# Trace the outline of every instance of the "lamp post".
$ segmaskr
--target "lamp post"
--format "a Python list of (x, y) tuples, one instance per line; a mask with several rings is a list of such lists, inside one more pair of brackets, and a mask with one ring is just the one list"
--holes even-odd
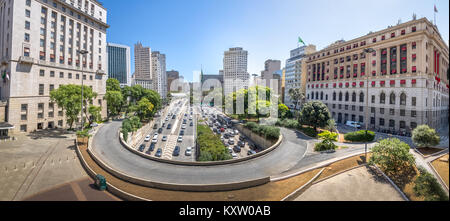
[[(84, 79), (84, 64), (82, 61), (83, 65), (82, 63), (81, 80), (81, 113), (81, 130), (85, 129), (84, 128), (83, 113), (83, 105), (84, 107), (83, 97)], [(82, 55), (83, 55), (85, 63), (86, 62), (86, 57), (85, 55), (89, 53), (87, 50), (77, 50), (77, 54), (78, 53)]]
[[(368, 106), (369, 94), (369, 76), (367, 72), (366, 77), (366, 100), (365, 117), (365, 135), (367, 139), (368, 122), (369, 124), (368, 114), (369, 104)], [(369, 54), (374, 52), (376, 51), (372, 48), (367, 48), (363, 50), (364, 55), (365, 54)], [(368, 141), (366, 141), (365, 144), (365, 161), (367, 164), (367, 157)], [(367, 61), (367, 58), (366, 59)]]

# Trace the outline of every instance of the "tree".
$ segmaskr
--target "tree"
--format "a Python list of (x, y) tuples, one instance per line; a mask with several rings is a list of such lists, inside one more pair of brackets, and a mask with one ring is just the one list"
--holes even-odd
[(106, 91), (121, 91), (120, 84), (120, 82), (116, 79), (112, 78), (108, 78), (106, 82)]
[(140, 121), (143, 121), (152, 117), (152, 114), (154, 109), (154, 105), (146, 98), (142, 98), (136, 105), (131, 108), (130, 109), (135, 112), (138, 117), (139, 117)]
[(89, 123), (90, 125), (94, 122), (100, 121), (101, 119), (101, 112), (102, 108), (99, 106), (90, 106), (88, 110), (88, 111), (90, 115), (89, 119)]
[(415, 160), (413, 155), (409, 152), (410, 146), (396, 138), (388, 138), (380, 141), (376, 146), (372, 148), (372, 156), (369, 161), (370, 165), (376, 164), (385, 172), (389, 174), (397, 174), (397, 172), (405, 171), (405, 169), (408, 169), (415, 165)]
[(305, 104), (300, 112), (299, 123), (302, 124), (312, 126), (317, 132), (317, 127), (323, 127), (327, 126), (328, 121), (331, 119), (331, 115), (326, 105), (323, 103), (319, 101), (313, 101)]
[[(50, 93), (50, 97), (51, 101), (57, 104), (61, 108), (65, 111), (66, 117), (71, 130), (73, 126), (73, 123), (79, 120), (78, 116), (79, 116), (81, 109), (81, 85), (68, 84), (70, 85), (61, 85), (58, 89), (54, 90)], [(84, 85), (83, 90), (83, 102), (85, 107), (91, 103), (93, 103), (93, 99), (98, 95), (89, 87)], [(84, 112), (85, 116), (88, 116), (88, 108), (84, 108)]]
[(445, 193), (442, 187), (438, 182), (434, 176), (421, 167), (419, 167), (420, 174), (415, 181), (415, 186), (413, 187), (414, 193), (418, 196), (423, 196), (425, 199), (425, 201), (448, 201), (449, 199), (448, 197)]
[(412, 140), (414, 144), (418, 147), (430, 147), (438, 145), (440, 142), (440, 137), (435, 130), (431, 128), (427, 125), (421, 125), (419, 126), (413, 130), (412, 135)]
[(317, 151), (332, 150), (336, 149), (337, 146), (333, 143), (336, 141), (337, 141), (338, 134), (333, 132), (327, 131), (321, 132), (323, 133), (318, 134), (319, 138), (323, 140), (321, 143), (317, 143), (315, 146), (315, 150)]
[(108, 118), (111, 116), (119, 114), (122, 107), (124, 103), (124, 98), (121, 92), (119, 91), (107, 91), (104, 98), (107, 102), (107, 106)]
[(305, 99), (305, 95), (301, 89), (302, 88), (293, 88), (289, 89), (288, 93), (291, 99), (295, 105), (295, 109), (297, 109), (298, 104)]
[(284, 104), (279, 104), (278, 106), (278, 110), (279, 118), (283, 119), (287, 117), (288, 116), (290, 112), (288, 107)]

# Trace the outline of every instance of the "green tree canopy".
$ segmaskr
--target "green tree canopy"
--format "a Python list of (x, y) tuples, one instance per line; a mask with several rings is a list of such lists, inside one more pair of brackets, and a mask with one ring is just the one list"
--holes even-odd
[(112, 78), (108, 78), (106, 82), (106, 91), (121, 91), (120, 84), (120, 82), (116, 79)]
[(440, 142), (440, 137), (436, 131), (428, 126), (429, 125), (421, 125), (419, 126), (413, 130), (412, 135), (412, 140), (414, 144), (418, 147), (432, 147), (438, 145)]
[(318, 127), (323, 127), (327, 126), (328, 122), (331, 118), (331, 115), (326, 105), (323, 103), (319, 101), (313, 101), (305, 104), (300, 112), (300, 114), (299, 123), (302, 124), (312, 126), (316, 131)]
[(375, 164), (379, 166), (382, 170), (388, 174), (398, 174), (397, 172), (408, 170), (415, 165), (415, 161), (414, 157), (410, 152), (410, 146), (396, 138), (388, 138), (380, 141), (376, 146), (372, 148), (372, 156), (369, 161), (369, 164)]
[(107, 91), (104, 98), (107, 102), (108, 113), (108, 117), (112, 115), (117, 115), (119, 114), (123, 104), (124, 104), (124, 101), (122, 93), (119, 91)]
[(152, 114), (154, 109), (154, 105), (146, 98), (142, 98), (137, 104), (131, 107), (131, 110), (134, 111), (141, 121), (147, 120), (148, 119), (152, 117)]

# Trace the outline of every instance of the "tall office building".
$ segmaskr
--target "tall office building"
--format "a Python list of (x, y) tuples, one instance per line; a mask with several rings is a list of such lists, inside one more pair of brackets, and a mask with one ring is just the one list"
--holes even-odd
[[(348, 121), (358, 121), (362, 123), (369, 123), (370, 128), (394, 131), (409, 132), (419, 125), (425, 124), (438, 129), (448, 123), (449, 94), (449, 80), (447, 74), (449, 66), (449, 49), (439, 33), (437, 27), (425, 18), (422, 18), (393, 26), (383, 30), (371, 33), (349, 41), (341, 41), (315, 53), (308, 55), (307, 60), (307, 70), (308, 82), (306, 95), (308, 100), (319, 100), (327, 104), (334, 119), (339, 123), (344, 123)], [(366, 49), (373, 49), (373, 52), (365, 52)]]
[[(0, 113), (5, 115), (0, 118), (13, 127), (10, 131), (15, 132), (29, 132), (37, 130), (58, 127), (62, 128), (67, 126), (64, 111), (55, 104), (50, 101), (50, 92), (62, 85), (83, 83), (99, 93), (93, 105), (102, 107), (102, 116), (106, 118), (106, 102), (102, 99), (106, 91), (106, 75), (107, 63), (106, 48), (107, 10), (96, 0), (73, 1), (51, 0), (44, 1), (32, 0), (0, 0), (0, 70), (3, 78), (0, 82), (0, 96), (2, 101), (0, 105)], [(84, 56), (77, 52), (81, 50), (87, 50), (88, 54)], [(5, 133), (4, 128), (0, 128), (1, 133)]]
[(150, 80), (152, 79), (152, 75), (151, 71), (152, 69), (151, 48), (149, 47), (143, 47), (141, 43), (139, 41), (135, 46), (134, 50), (135, 62), (135, 70), (134, 79), (146, 80)]
[(224, 89), (225, 96), (235, 91), (242, 89), (248, 89), (249, 83), (249, 74), (247, 71), (247, 64), (248, 52), (239, 47), (231, 48), (227, 51), (224, 52), (223, 65)]
[[(174, 70), (171, 70), (166, 72), (167, 76), (167, 89), (168, 91), (172, 91), (172, 89), (170, 88), (173, 81), (177, 79), (179, 79), (179, 72)], [(178, 91), (178, 89), (174, 90), (177, 91)]]
[(265, 86), (267, 87), (271, 87), (271, 81), (272, 81), (277, 85), (272, 85), (273, 88), (277, 87), (277, 94), (281, 95), (281, 73), (279, 72), (281, 68), (281, 62), (282, 61), (269, 59), (265, 61), (265, 68), (261, 73), (261, 79), (264, 84), (265, 81)]
[[(291, 99), (289, 95), (289, 90), (295, 88), (300, 88), (305, 94), (306, 90), (305, 84), (306, 78), (304, 72), (304, 62), (303, 58), (310, 53), (315, 52), (317, 46), (311, 45), (306, 46), (302, 46), (290, 51), (290, 58), (286, 61), (285, 70), (285, 82), (284, 97), (286, 105), (291, 108), (295, 108), (295, 104)], [(299, 108), (299, 106), (296, 107)]]
[(123, 45), (109, 43), (107, 44), (108, 64), (108, 78), (114, 78), (118, 80), (121, 86), (131, 86), (131, 76), (130, 71), (131, 73), (130, 60), (130, 47)]
[(162, 99), (165, 99), (167, 95), (167, 84), (166, 63), (166, 56), (157, 51), (151, 53), (151, 57), (152, 67), (151, 71), (152, 75), (153, 86), (153, 90), (157, 91), (160, 95)]

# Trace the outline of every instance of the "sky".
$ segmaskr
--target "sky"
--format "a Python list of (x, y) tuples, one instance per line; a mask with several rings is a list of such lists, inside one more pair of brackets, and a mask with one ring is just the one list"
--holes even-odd
[(291, 50), (297, 47), (297, 40), (300, 36), (306, 44), (314, 44), (319, 51), (339, 39), (350, 40), (362, 36), (372, 31), (379, 31), (397, 23), (410, 21), (414, 12), (418, 18), (426, 17), (431, 21), (434, 20), (434, 3), (439, 11), (436, 15), (437, 26), (443, 39), (448, 46), (449, 32), (449, 0), (443, 0), (316, 0), (306, 1), (302, 0), (126, 0), (100, 0), (108, 11), (107, 23), (111, 26), (107, 31), (107, 42), (128, 45), (131, 49), (131, 73), (134, 73), (134, 44), (140, 41), (144, 46), (148, 46), (153, 50), (166, 54), (166, 70), (176, 70), (190, 82), (193, 78), (193, 72), (203, 70), (205, 74), (217, 74), (223, 67), (223, 53), (231, 47), (242, 47), (248, 51), (248, 73), (259, 74), (264, 68), (264, 61), (268, 59), (281, 60), (283, 68)]

